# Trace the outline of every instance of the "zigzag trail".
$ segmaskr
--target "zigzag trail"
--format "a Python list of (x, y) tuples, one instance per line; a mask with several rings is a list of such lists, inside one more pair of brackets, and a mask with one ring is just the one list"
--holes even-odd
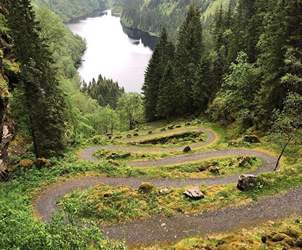
[[(231, 207), (214, 211), (191, 215), (177, 215), (170, 217), (155, 216), (147, 219), (137, 220), (127, 223), (103, 227), (102, 230), (109, 239), (120, 240), (125, 241), (129, 246), (136, 245), (148, 245), (152, 244), (173, 242), (190, 236), (201, 235), (212, 233), (223, 232), (256, 225), (267, 220), (279, 219), (287, 217), (293, 214), (302, 214), (302, 188), (298, 188), (279, 195), (265, 198), (251, 204), (238, 207)], [(46, 188), (38, 197), (34, 202), (34, 207), (38, 215), (43, 221), (48, 222), (57, 209), (56, 205), (57, 201), (65, 195), (75, 190), (82, 190), (93, 187), (99, 184), (114, 186), (126, 186), (134, 188), (138, 188), (142, 182), (149, 182), (158, 187), (180, 187), (196, 185), (218, 185), (234, 183), (238, 180), (238, 175), (201, 179), (174, 179), (138, 178), (85, 177), (70, 179), (62, 183), (57, 183)], [(263, 165), (254, 172), (256, 174), (272, 171), (277, 159), (261, 151), (242, 149), (228, 149), (222, 150), (184, 154), (163, 158), (158, 160), (136, 161), (128, 162), (129, 165), (137, 167), (155, 167), (201, 160), (216, 157), (223, 157), (244, 155), (249, 156), (256, 156), (262, 160)], [(96, 161), (92, 154), (100, 149), (106, 149), (133, 152), (149, 149), (149, 148), (130, 145), (128, 146), (123, 145), (119, 146), (109, 146), (91, 147), (81, 152), (80, 159), (91, 161)], [(193, 149), (213, 143), (216, 139), (215, 133), (210, 130), (202, 129), (207, 135), (208, 141), (193, 145)], [(168, 151), (178, 151), (183, 149), (179, 147), (163, 148)]]

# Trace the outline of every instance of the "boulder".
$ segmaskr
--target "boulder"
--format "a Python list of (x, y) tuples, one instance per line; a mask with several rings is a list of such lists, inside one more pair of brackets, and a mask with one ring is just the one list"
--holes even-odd
[(149, 135), (154, 133), (152, 132), (154, 131), (149, 131), (148, 133)]
[(249, 143), (260, 143), (260, 139), (255, 135), (246, 135), (243, 137), (243, 141)]
[(138, 133), (134, 133), (133, 137), (134, 136), (136, 137), (140, 135)]
[(191, 147), (190, 146), (186, 146), (183, 150), (184, 153), (187, 153), (192, 151)]
[(160, 189), (159, 192), (161, 195), (166, 195), (170, 193), (171, 192), (170, 189), (166, 188), (162, 188), (164, 189)]
[(194, 187), (192, 188), (191, 188), (185, 191), (183, 194), (187, 197), (191, 199), (198, 200), (205, 198), (205, 196), (203, 192), (201, 192), (201, 191), (198, 187)]
[(246, 191), (255, 187), (256, 187), (257, 183), (257, 176), (253, 175), (241, 175), (239, 178), (237, 185), (237, 188), (241, 191)]
[(248, 156), (243, 156), (245, 157), (241, 157), (237, 158), (238, 163), (239, 167), (243, 168), (248, 167), (251, 165), (253, 159), (252, 158)]
[(169, 131), (170, 130), (173, 130), (174, 129), (174, 125), (172, 125), (168, 126)]
[(145, 193), (143, 194), (151, 193), (153, 191), (154, 187), (151, 183), (143, 183), (139, 186), (138, 191), (141, 193)]
[(210, 166), (208, 170), (209, 170), (209, 172), (213, 174), (218, 175), (220, 174), (220, 168), (217, 166)]

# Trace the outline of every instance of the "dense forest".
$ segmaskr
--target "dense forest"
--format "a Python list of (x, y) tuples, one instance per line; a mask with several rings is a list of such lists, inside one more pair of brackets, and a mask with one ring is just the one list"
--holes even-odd
[[(185, 19), (185, 15), (192, 1), (175, 1), (171, 0), (163, 1), (153, 0), (149, 1), (133, 0), (117, 0), (112, 3), (115, 11), (121, 13), (121, 21), (123, 25), (127, 27), (139, 29), (159, 36), (162, 28), (165, 27), (172, 38), (176, 38), (177, 30)], [(199, 8), (202, 14), (202, 19), (204, 24), (208, 24), (211, 20), (216, 11), (221, 5), (226, 8), (230, 2), (233, 6), (236, 1), (222, 0), (205, 0), (201, 1), (195, 1), (196, 6)]]
[(88, 16), (94, 15), (98, 15), (107, 8), (107, 1), (103, 0), (64, 0), (60, 1), (52, 0), (34, 0), (40, 5), (45, 5), (52, 10), (61, 17), (64, 22), (70, 22), (75, 21)]
[(167, 38), (166, 30), (162, 32), (160, 41), (155, 50), (146, 73), (144, 88), (146, 117), (150, 121), (158, 119), (197, 114), (204, 111), (214, 120), (229, 124), (235, 121), (244, 129), (252, 127), (267, 130), (277, 118), (274, 114), (281, 112), (288, 100), (297, 103), (301, 103), (301, 73), (302, 69), (300, 64), (302, 49), (301, 38), (301, 5), (294, 1), (289, 2), (283, 1), (239, 1), (235, 11), (230, 7), (225, 10), (221, 7), (216, 14), (211, 29), (214, 43), (211, 49), (204, 47), (200, 9), (196, 6), (191, 6), (185, 21), (179, 30), (178, 37), (175, 47)]

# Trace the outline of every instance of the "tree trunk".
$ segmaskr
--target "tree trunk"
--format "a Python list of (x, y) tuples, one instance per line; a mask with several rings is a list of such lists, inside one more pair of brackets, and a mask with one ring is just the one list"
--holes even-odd
[(9, 176), (8, 165), (9, 158), (8, 155), (8, 148), (11, 141), (13, 140), (14, 136), (14, 126), (13, 121), (9, 119), (8, 114), (8, 102), (7, 98), (0, 98), (0, 181), (7, 181)]
[(277, 160), (274, 170), (275, 171), (279, 168), (280, 162), (283, 155), (285, 151), (291, 140), (291, 138), (289, 138), (287, 142), (283, 147), (281, 152)]

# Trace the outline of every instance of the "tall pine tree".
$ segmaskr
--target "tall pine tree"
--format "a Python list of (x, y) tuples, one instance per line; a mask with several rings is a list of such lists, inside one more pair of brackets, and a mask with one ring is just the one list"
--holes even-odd
[(56, 71), (53, 67), (52, 56), (45, 42), (39, 35), (40, 29), (39, 25), (35, 19), (35, 15), (30, 0), (2, 0), (4, 7), (8, 10), (7, 21), (14, 44), (14, 50), (17, 58), (21, 65), (21, 76), (27, 103), (26, 103), (30, 121), (30, 125), (34, 148), (35, 153), (37, 157), (47, 157), (61, 153), (64, 149), (65, 144), (64, 140), (65, 126), (65, 104), (62, 92), (59, 87), (59, 83), (56, 77)]
[(177, 80), (180, 87), (182, 96), (181, 97), (180, 110), (181, 114), (190, 114), (194, 111), (193, 98), (192, 94), (194, 82), (194, 75), (191, 73), (198, 71), (201, 60), (203, 54), (204, 48), (202, 40), (202, 28), (200, 12), (194, 5), (191, 5), (189, 10), (185, 21), (180, 30), (178, 37), (176, 52), (176, 59), (175, 57), (176, 64)]
[(147, 68), (145, 75), (145, 79), (143, 87), (145, 114), (147, 121), (151, 121), (161, 118), (157, 116), (157, 105), (160, 86), (160, 82), (163, 77), (167, 63), (174, 57), (174, 47), (172, 43), (168, 41), (167, 31), (163, 28), (160, 39), (154, 51), (151, 59)]

